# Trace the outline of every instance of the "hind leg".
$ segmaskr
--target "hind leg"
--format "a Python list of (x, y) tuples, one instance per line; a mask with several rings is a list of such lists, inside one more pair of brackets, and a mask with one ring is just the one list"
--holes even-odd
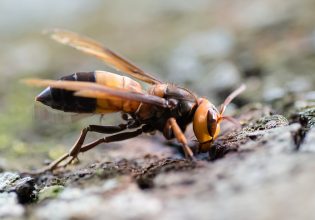
[[(95, 132), (107, 134), (111, 134), (119, 132), (124, 130), (128, 127), (127, 126), (126, 124), (121, 124), (117, 126), (107, 126), (95, 125), (91, 125), (86, 128), (83, 129), (78, 139), (71, 149), (70, 148), (69, 152), (63, 155), (59, 158), (54, 161), (49, 165), (38, 171), (35, 172), (38, 173), (42, 173), (48, 171), (52, 171), (60, 167), (60, 163), (61, 163), (69, 158), (71, 159), (62, 166), (64, 166), (70, 164), (73, 160), (77, 158), (77, 156), (80, 152), (81, 148), (86, 145), (83, 145), (87, 134), (89, 132)], [(102, 138), (88, 145), (94, 144), (94, 146), (99, 145), (97, 144), (103, 143), (106, 138)], [(110, 135), (108, 138), (111, 137)], [(111, 135), (114, 136), (116, 135)]]

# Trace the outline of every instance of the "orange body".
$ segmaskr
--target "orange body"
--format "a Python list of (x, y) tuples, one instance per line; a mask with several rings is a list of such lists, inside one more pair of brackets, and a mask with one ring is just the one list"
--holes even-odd
[[(128, 77), (108, 72), (102, 71), (95, 71), (95, 77), (96, 83), (113, 88), (118, 89), (124, 90), (128, 92), (142, 92), (142, 88), (140, 84), (134, 80)], [(96, 108), (96, 113), (107, 113), (121, 111), (129, 113), (134, 112), (139, 108), (140, 102), (128, 100), (126, 100), (119, 98), (111, 98), (109, 99), (97, 99)]]

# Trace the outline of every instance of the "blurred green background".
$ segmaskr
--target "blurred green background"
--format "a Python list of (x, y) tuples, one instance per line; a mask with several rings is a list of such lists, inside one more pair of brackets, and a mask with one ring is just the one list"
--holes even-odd
[[(0, 0), (0, 61), (0, 71), (1, 75), (0, 86), (0, 168), (5, 169), (27, 169), (38, 166), (46, 159), (53, 159), (67, 150), (75, 140), (80, 129), (91, 120), (98, 123), (98, 117), (73, 123), (64, 119), (58, 120), (48, 114), (40, 118), (34, 116), (34, 98), (40, 89), (27, 87), (19, 82), (22, 78), (33, 77), (50, 78), (55, 79), (78, 71), (109, 70), (103, 63), (70, 48), (56, 43), (41, 33), (46, 28), (64, 28), (96, 39), (134, 62), (144, 69), (165, 81), (186, 86), (200, 95), (209, 97), (215, 104), (219, 104), (231, 90), (244, 81), (249, 88), (240, 98), (238, 104), (261, 101), (269, 103), (292, 92), (306, 92), (314, 90), (315, 74), (315, 0), (264, 1), (254, 0), (197, 0), (193, 1), (168, 0), (152, 1), (144, 0), (124, 1), (120, 0), (110, 1), (99, 0), (87, 1), (82, 0), (70, 1), (58, 0), (52, 1), (30, 0)], [(111, 123), (110, 119), (105, 118), (105, 122)]]

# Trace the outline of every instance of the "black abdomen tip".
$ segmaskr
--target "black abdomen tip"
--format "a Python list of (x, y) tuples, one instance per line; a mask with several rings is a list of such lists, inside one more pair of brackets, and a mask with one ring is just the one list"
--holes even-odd
[[(40, 102), (55, 109), (60, 110), (67, 112), (82, 113), (93, 113), (96, 108), (96, 104), (97, 100), (93, 98), (86, 98), (82, 97), (74, 96), (74, 92), (69, 90), (53, 88), (48, 87), (36, 97), (36, 101)], [(62, 77), (60, 80), (76, 81), (95, 82), (95, 76), (94, 72), (79, 72), (81, 73), (76, 73), (66, 76)]]

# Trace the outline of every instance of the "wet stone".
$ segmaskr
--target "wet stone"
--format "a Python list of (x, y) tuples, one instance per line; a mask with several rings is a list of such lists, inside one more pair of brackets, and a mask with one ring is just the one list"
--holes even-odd
[(35, 181), (33, 178), (26, 176), (27, 177), (22, 177), (15, 173), (6, 172), (1, 174), (0, 175), (0, 193), (3, 192), (12, 192), (16, 193), (18, 201), (23, 204), (26, 203), (33, 202), (36, 198)]
[(23, 204), (26, 203), (31, 202), (36, 199), (35, 184), (35, 182), (33, 178), (29, 177), (25, 177), (22, 179), (17, 181), (16, 185), (13, 191), (17, 194), (19, 202)]
[(5, 172), (0, 174), (0, 190), (3, 191), (7, 190), (13, 186), (15, 181), (19, 179), (20, 177), (17, 173)]

